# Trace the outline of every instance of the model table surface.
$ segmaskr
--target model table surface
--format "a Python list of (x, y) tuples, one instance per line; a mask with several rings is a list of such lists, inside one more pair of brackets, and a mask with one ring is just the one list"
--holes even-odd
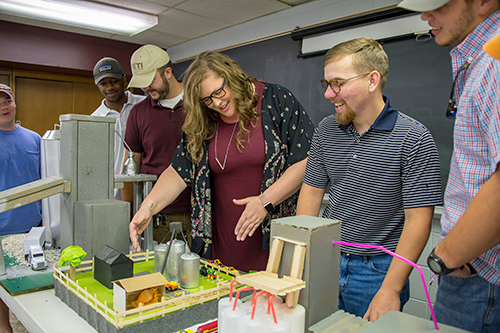
[(274, 295), (286, 295), (287, 293), (297, 291), (305, 287), (305, 282), (302, 280), (285, 276), (282, 278), (278, 278), (278, 275), (274, 273), (263, 271), (254, 273), (240, 276), (235, 279), (239, 283), (251, 286), (256, 289), (260, 289), (268, 292)]

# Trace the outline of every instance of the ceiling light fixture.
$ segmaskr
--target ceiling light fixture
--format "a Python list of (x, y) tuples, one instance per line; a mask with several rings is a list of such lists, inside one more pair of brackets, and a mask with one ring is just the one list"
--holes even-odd
[(158, 17), (156, 16), (120, 8), (81, 0), (62, 1), (46, 0), (2, 0), (0, 3), (0, 11), (5, 14), (9, 14), (22, 17), (86, 28), (101, 31), (132, 36), (148, 29), (158, 24)]

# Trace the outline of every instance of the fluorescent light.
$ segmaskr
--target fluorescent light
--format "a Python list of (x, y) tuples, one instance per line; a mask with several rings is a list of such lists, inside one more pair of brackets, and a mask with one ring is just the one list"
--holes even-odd
[(132, 36), (158, 24), (158, 16), (151, 15), (111, 6), (80, 0), (61, 1), (47, 0), (0, 0), (0, 11), (7, 14), (57, 23), (114, 33)]

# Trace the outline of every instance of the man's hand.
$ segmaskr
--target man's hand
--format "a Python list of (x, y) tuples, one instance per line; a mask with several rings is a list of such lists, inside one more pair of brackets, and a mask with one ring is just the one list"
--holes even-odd
[(373, 322), (380, 318), (388, 312), (393, 310), (400, 311), (401, 304), (400, 301), (400, 293), (391, 292), (387, 291), (379, 290), (372, 300), (370, 304), (368, 309), (363, 318)]
[(233, 203), (237, 205), (244, 205), (246, 206), (242, 214), (239, 219), (237, 224), (235, 228), (235, 234), (238, 241), (244, 241), (247, 236), (251, 237), (255, 231), (265, 218), (267, 214), (267, 212), (263, 206), (261, 200), (257, 196), (253, 196), (242, 199), (233, 199)]
[(132, 243), (132, 247), (136, 253), (140, 252), (140, 246), (138, 241), (138, 237), (142, 234), (148, 225), (150, 221), (152, 216), (149, 207), (142, 205), (134, 216), (132, 220), (129, 225), (130, 237)]

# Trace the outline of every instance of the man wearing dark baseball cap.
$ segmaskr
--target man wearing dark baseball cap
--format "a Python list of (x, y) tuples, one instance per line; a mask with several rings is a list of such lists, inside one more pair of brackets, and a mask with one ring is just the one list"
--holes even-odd
[[(144, 45), (134, 52), (131, 58), (132, 77), (128, 87), (140, 88), (148, 95), (146, 99), (134, 106), (128, 120), (125, 140), (134, 153), (134, 157), (141, 173), (160, 176), (163, 171), (169, 167), (176, 148), (180, 141), (185, 117), (183, 103), (184, 89), (182, 83), (175, 78), (171, 61), (167, 52), (156, 45)], [(172, 204), (153, 217), (153, 237), (159, 244), (163, 241), (170, 230), (169, 226), (171, 222), (183, 222), (183, 231), (190, 246), (191, 238), (191, 227), (190, 206), (191, 194), (188, 186)], [(122, 198), (132, 201), (132, 188), (127, 184), (122, 191)], [(178, 234), (177, 237), (182, 241), (182, 235)], [(146, 203), (153, 206), (155, 203)]]
[[(122, 139), (125, 135), (127, 120), (133, 106), (143, 100), (146, 96), (137, 95), (125, 90), (126, 82), (126, 77), (119, 62), (113, 58), (108, 57), (104, 57), (96, 63), (93, 72), (95, 83), (101, 93), (104, 97), (101, 104), (91, 115), (96, 116), (111, 117), (116, 119), (115, 130), (119, 134), (115, 133), (114, 157), (114, 174), (118, 175), (123, 173), (123, 162), (126, 156), (124, 145)], [(114, 189), (114, 199), (121, 200), (121, 193), (119, 189)]]
[[(40, 135), (16, 123), (16, 105), (13, 92), (10, 87), (4, 84), (0, 84), (0, 191), (6, 190), (35, 181), (40, 179), (40, 145), (41, 139)], [(42, 220), (41, 207), (41, 202), (37, 201), (2, 213), (0, 213), (0, 235), (27, 233), (32, 228), (40, 225)], [(12, 332), (9, 321), (9, 309), (0, 299), (0, 332)]]
[(441, 242), (431, 252), (427, 260), (429, 268), (440, 277), (434, 308), (437, 321), (473, 332), (500, 332), (500, 111), (500, 63), (485, 52), (483, 46), (492, 53), (495, 44), (485, 44), (500, 32), (500, 5), (498, 0), (441, 0), (437, 1), (423, 0), (404, 0), (398, 6), (408, 9), (422, 12), (421, 18), (429, 23), (438, 45), (454, 47), (450, 51), (454, 81), (446, 114), (448, 118), (455, 118), (454, 146), (441, 221)]

